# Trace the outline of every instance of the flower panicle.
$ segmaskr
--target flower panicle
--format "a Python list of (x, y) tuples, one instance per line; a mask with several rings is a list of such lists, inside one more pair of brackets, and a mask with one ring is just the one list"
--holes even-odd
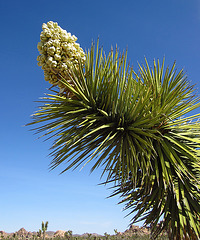
[(58, 86), (61, 90), (65, 87), (63, 85), (60, 81), (61, 78), (70, 79), (69, 77), (70, 67), (73, 66), (78, 69), (78, 64), (80, 61), (83, 65), (86, 58), (85, 53), (77, 42), (77, 38), (75, 35), (71, 35), (71, 33), (64, 30), (59, 26), (57, 22), (50, 21), (42, 24), (42, 28), (43, 30), (40, 35), (40, 41), (37, 46), (39, 53), (40, 53), (37, 58), (38, 64), (44, 71), (44, 79), (54, 86)]

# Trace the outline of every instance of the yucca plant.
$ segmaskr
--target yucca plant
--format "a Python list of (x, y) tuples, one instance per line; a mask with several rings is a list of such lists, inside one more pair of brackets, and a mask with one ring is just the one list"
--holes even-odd
[(55, 139), (51, 151), (52, 160), (51, 170), (63, 163), (67, 164), (62, 173), (72, 168), (83, 166), (89, 162), (93, 163), (91, 171), (102, 166), (102, 175), (106, 175), (106, 183), (113, 182), (115, 189), (113, 195), (119, 195), (123, 198), (122, 202), (126, 203), (126, 209), (130, 209), (133, 216), (132, 223), (145, 218), (145, 225), (151, 224), (152, 230), (152, 238), (156, 238), (161, 231), (168, 230), (170, 239), (198, 239), (200, 234), (199, 220), (200, 214), (200, 192), (199, 188), (200, 172), (199, 158), (200, 136), (199, 114), (188, 116), (190, 112), (200, 106), (199, 97), (195, 96), (194, 87), (190, 85), (182, 69), (177, 73), (174, 63), (171, 69), (168, 67), (164, 70), (164, 59), (160, 66), (159, 60), (153, 63), (153, 68), (150, 68), (146, 60), (146, 65), (139, 66), (138, 74), (127, 64), (127, 53), (119, 55), (118, 51), (111, 50), (107, 57), (97, 45), (96, 50), (94, 45), (88, 50), (84, 64), (80, 60), (75, 67), (70, 65), (65, 78), (61, 73), (58, 77), (63, 89), (71, 95), (62, 93), (54, 89), (41, 100), (41, 107), (33, 116), (33, 121), (28, 125), (39, 124), (35, 129), (38, 134), (44, 132), (44, 136)]
[(43, 220), (42, 222), (42, 228), (41, 228), (43, 235), (43, 240), (45, 240), (45, 236), (48, 226), (48, 221), (45, 222), (45, 224)]

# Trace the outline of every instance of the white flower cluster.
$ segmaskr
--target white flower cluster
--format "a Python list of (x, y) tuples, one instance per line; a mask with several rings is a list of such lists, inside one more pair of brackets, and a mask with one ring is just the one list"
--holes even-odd
[(40, 65), (44, 71), (44, 76), (46, 81), (55, 86), (57, 85), (61, 88), (63, 88), (62, 83), (58, 81), (61, 78), (60, 75), (66, 79), (68, 79), (69, 70), (70, 66), (74, 65), (75, 67), (78, 66), (78, 61), (84, 63), (85, 59), (85, 54), (83, 50), (77, 42), (76, 44), (77, 37), (68, 32), (64, 30), (55, 22), (50, 21), (45, 24), (45, 22), (42, 26), (43, 31), (41, 33), (40, 38), (41, 42), (38, 43), (38, 49), (40, 54), (37, 58), (39, 67)]

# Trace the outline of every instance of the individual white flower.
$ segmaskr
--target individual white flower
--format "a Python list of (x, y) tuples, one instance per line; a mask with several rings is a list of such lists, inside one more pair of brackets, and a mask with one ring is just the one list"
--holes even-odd
[(62, 49), (59, 47), (57, 47), (56, 50), (56, 54), (61, 54)]
[(50, 40), (44, 44), (47, 48), (51, 47), (53, 44), (53, 40)]
[(77, 49), (80, 47), (80, 44), (75, 42), (74, 45)]
[(51, 63), (51, 67), (55, 68), (57, 65), (57, 61), (52, 61)]
[(59, 39), (59, 33), (53, 33), (55, 34), (51, 34), (51, 38), (54, 40)]
[(68, 67), (66, 63), (62, 63), (62, 71), (64, 71), (68, 69)]
[(57, 22), (53, 22), (53, 25), (55, 29), (58, 27), (58, 23)]
[(41, 61), (41, 55), (38, 55), (37, 58), (38, 63), (42, 62)]
[(38, 51), (42, 51), (43, 47), (43, 45), (40, 41), (37, 46), (38, 50)]
[(55, 60), (60, 61), (61, 60), (61, 56), (59, 54), (55, 54), (54, 56)]
[(72, 39), (74, 42), (77, 41), (77, 37), (74, 35), (72, 35)]
[[(47, 68), (46, 64), (44, 62), (41, 67), (43, 69), (41, 70), (46, 70)], [(38, 65), (39, 65), (39, 64), (38, 63)]]
[(47, 63), (50, 64), (52, 63), (53, 59), (53, 57), (48, 57), (47, 59)]
[(48, 38), (52, 37), (51, 36), (51, 32), (47, 30), (48, 31), (44, 31), (45, 36)]
[(68, 39), (67, 35), (61, 35), (61, 40), (64, 41), (68, 41)]
[(56, 50), (54, 46), (52, 46), (47, 49), (47, 53), (50, 55), (54, 55), (55, 51)]
[(64, 41), (61, 45), (61, 46), (66, 52), (68, 49), (68, 44), (65, 42)]
[(48, 39), (47, 38), (43, 32), (40, 34), (40, 40), (44, 42)]
[(60, 45), (60, 41), (57, 39), (53, 40), (52, 41), (52, 45), (55, 47), (59, 47)]
[(42, 26), (43, 31), (44, 29), (48, 29), (48, 27), (46, 23), (43, 23)]
[(47, 27), (49, 28), (53, 28), (54, 24), (53, 25), (53, 21), (49, 21), (48, 23), (47, 21)]
[(68, 32), (65, 31), (67, 35), (67, 36), (70, 40), (71, 36), (71, 34), (72, 33)]

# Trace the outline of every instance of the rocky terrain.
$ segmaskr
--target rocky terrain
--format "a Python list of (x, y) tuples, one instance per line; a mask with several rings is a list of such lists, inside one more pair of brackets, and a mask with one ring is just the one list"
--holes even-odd
[[(118, 232), (117, 235), (126, 236), (131, 236), (135, 235), (140, 236), (148, 235), (150, 234), (150, 230), (148, 228), (131, 225), (129, 229), (128, 229), (123, 232)], [(8, 236), (12, 237), (23, 238), (31, 238), (35, 236), (37, 236), (37, 232), (32, 232), (28, 231), (23, 228), (20, 229), (20, 230), (13, 233), (7, 233), (3, 231), (0, 231), (0, 237), (7, 238)], [(60, 230), (59, 230), (55, 232), (51, 231), (47, 231), (45, 235), (46, 238), (60, 237), (64, 237), (64, 235), (66, 231)], [(85, 233), (81, 235), (75, 234), (72, 235), (74, 236), (86, 236), (90, 233)], [(101, 236), (95, 233), (90, 234), (93, 236)]]

